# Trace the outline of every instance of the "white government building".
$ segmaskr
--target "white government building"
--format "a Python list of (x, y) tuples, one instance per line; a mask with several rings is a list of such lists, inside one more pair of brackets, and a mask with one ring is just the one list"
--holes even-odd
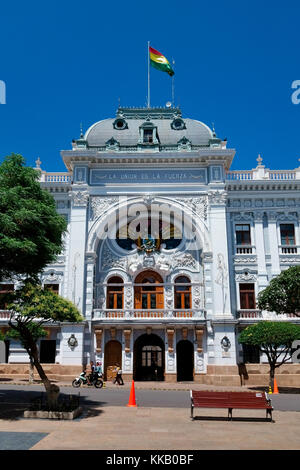
[[(144, 380), (187, 381), (218, 383), (216, 377), (228, 374), (228, 383), (236, 383), (238, 364), (264, 363), (256, 349), (242, 348), (237, 339), (240, 331), (247, 325), (265, 319), (280, 318), (274, 314), (259, 311), (256, 306), (256, 295), (281, 271), (300, 262), (300, 167), (293, 170), (272, 170), (265, 168), (259, 155), (254, 170), (230, 171), (235, 152), (204, 123), (183, 116), (179, 108), (120, 108), (115, 117), (97, 122), (72, 143), (72, 149), (61, 152), (67, 171), (63, 173), (50, 173), (42, 170), (40, 159), (36, 167), (41, 173), (41, 185), (55, 197), (58, 212), (66, 217), (68, 224), (64, 252), (43, 273), (41, 282), (76, 304), (85, 318), (85, 322), (76, 324), (55, 324), (48, 327), (48, 337), (40, 342), (40, 362), (65, 370), (100, 359), (105, 372), (118, 361), (122, 367), (124, 379)], [(5, 361), (9, 364), (28, 363), (28, 357), (19, 344), (11, 341), (7, 346)], [(0, 310), (0, 323), (4, 330), (8, 320), (8, 312)], [(8, 281), (1, 284), (1, 293), (13, 287)], [(283, 314), (280, 319), (297, 322), (297, 318)], [(70, 338), (75, 338), (75, 346), (71, 345)]]

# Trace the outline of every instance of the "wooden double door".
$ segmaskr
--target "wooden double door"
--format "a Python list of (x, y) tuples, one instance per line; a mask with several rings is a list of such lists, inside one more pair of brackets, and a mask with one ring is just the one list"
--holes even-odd
[(108, 342), (107, 342), (105, 346), (105, 353), (104, 358), (105, 356), (104, 365), (104, 376), (105, 380), (111, 380), (113, 376), (113, 372), (112, 372), (116, 365), (118, 363), (121, 367), (122, 361), (122, 346), (120, 342), (116, 340), (112, 340)]
[(134, 308), (139, 309), (150, 310), (157, 309), (161, 310), (164, 309), (164, 291), (163, 280), (159, 274), (151, 270), (140, 273), (135, 280), (134, 293)]

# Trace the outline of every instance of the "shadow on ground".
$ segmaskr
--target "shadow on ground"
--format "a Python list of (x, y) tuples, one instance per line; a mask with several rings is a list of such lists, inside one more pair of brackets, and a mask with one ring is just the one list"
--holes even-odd
[[(300, 388), (292, 387), (278, 387), (278, 392), (282, 394), (300, 394)], [(269, 389), (269, 387), (248, 387), (250, 391), (251, 390), (263, 391), (267, 393), (268, 393)]]
[[(45, 399), (46, 393), (43, 391), (30, 391), (32, 390), (24, 391), (15, 390), (1, 390), (0, 403), (0, 420), (5, 420), (12, 421), (24, 418), (24, 411), (29, 408), (33, 400), (40, 399)], [(69, 394), (61, 393), (59, 397), (60, 400), (66, 400), (72, 395), (73, 397), (79, 395), (79, 406), (83, 407), (84, 413), (78, 418), (81, 419), (97, 416), (101, 414), (102, 410), (97, 408), (99, 408), (107, 403), (96, 401), (84, 396), (80, 396), (80, 392)]]
[(245, 417), (234, 417), (230, 420), (226, 417), (206, 416), (197, 416), (192, 419), (195, 421), (197, 420), (202, 421), (229, 421), (250, 422), (276, 422), (269, 417), (267, 418)]

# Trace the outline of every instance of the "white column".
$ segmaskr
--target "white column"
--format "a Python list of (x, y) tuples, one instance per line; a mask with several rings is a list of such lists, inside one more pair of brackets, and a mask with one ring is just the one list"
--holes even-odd
[(231, 316), (231, 309), (229, 283), (228, 266), (228, 246), (226, 224), (226, 195), (225, 191), (213, 191), (208, 193), (210, 205), (210, 217), (209, 222), (210, 226), (211, 242), (213, 257), (213, 267), (212, 271), (213, 281), (213, 288), (214, 294), (213, 299), (214, 303), (213, 308), (215, 316), (222, 316), (224, 315)]
[(254, 212), (254, 218), (255, 226), (254, 224), (255, 238), (255, 243), (257, 259), (258, 275), (258, 283), (260, 290), (267, 286), (268, 282), (267, 277), (266, 261), (265, 254), (264, 240), (263, 225), (263, 220), (264, 212)]
[(72, 200), (72, 204), (70, 226), (69, 269), (70, 277), (69, 275), (68, 297), (79, 309), (80, 311), (84, 313), (84, 286), (85, 264), (86, 225), (87, 219), (87, 213), (88, 191), (81, 188), (75, 192), (74, 187), (71, 193)]
[(92, 320), (93, 304), (94, 282), (94, 269), (96, 258), (96, 253), (92, 253), (88, 252), (90, 253), (86, 253), (85, 259), (86, 269), (86, 279), (85, 302), (85, 316), (88, 320)]
[(268, 229), (270, 245), (271, 262), (272, 270), (272, 274), (276, 276), (277, 275), (281, 273), (280, 267), (279, 250), (279, 246), (277, 234), (277, 226), (276, 222), (277, 216), (276, 212), (268, 212)]

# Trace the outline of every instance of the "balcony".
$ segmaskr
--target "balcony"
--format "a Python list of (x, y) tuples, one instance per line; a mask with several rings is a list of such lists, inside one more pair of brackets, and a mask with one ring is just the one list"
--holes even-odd
[(299, 246), (295, 245), (281, 245), (280, 247), (279, 245), (280, 253), (283, 254), (295, 254), (299, 253)]
[(155, 309), (151, 310), (135, 309), (109, 310), (111, 309), (94, 309), (93, 314), (93, 320), (124, 320), (124, 321), (131, 320), (143, 320), (145, 319), (153, 321), (170, 320), (177, 320), (179, 321), (184, 319), (189, 320), (205, 320), (205, 311), (202, 309), (182, 309), (166, 310), (168, 309), (161, 310)]
[(265, 312), (267, 311), (262, 312), (261, 310), (257, 309), (241, 309), (237, 311), (237, 318), (246, 322), (250, 322), (259, 320), (280, 321), (284, 321), (289, 320), (294, 321), (298, 319), (299, 322), (300, 320), (300, 313), (297, 315), (289, 313), (285, 314), (277, 314), (274, 312)]
[(10, 318), (10, 312), (7, 310), (0, 310), (0, 320), (5, 320)]
[(255, 246), (249, 245), (236, 245), (236, 254), (251, 254), (255, 253)]
[(262, 319), (262, 312), (258, 309), (241, 309), (237, 311), (237, 317), (240, 319), (248, 319), (246, 320), (253, 319)]

